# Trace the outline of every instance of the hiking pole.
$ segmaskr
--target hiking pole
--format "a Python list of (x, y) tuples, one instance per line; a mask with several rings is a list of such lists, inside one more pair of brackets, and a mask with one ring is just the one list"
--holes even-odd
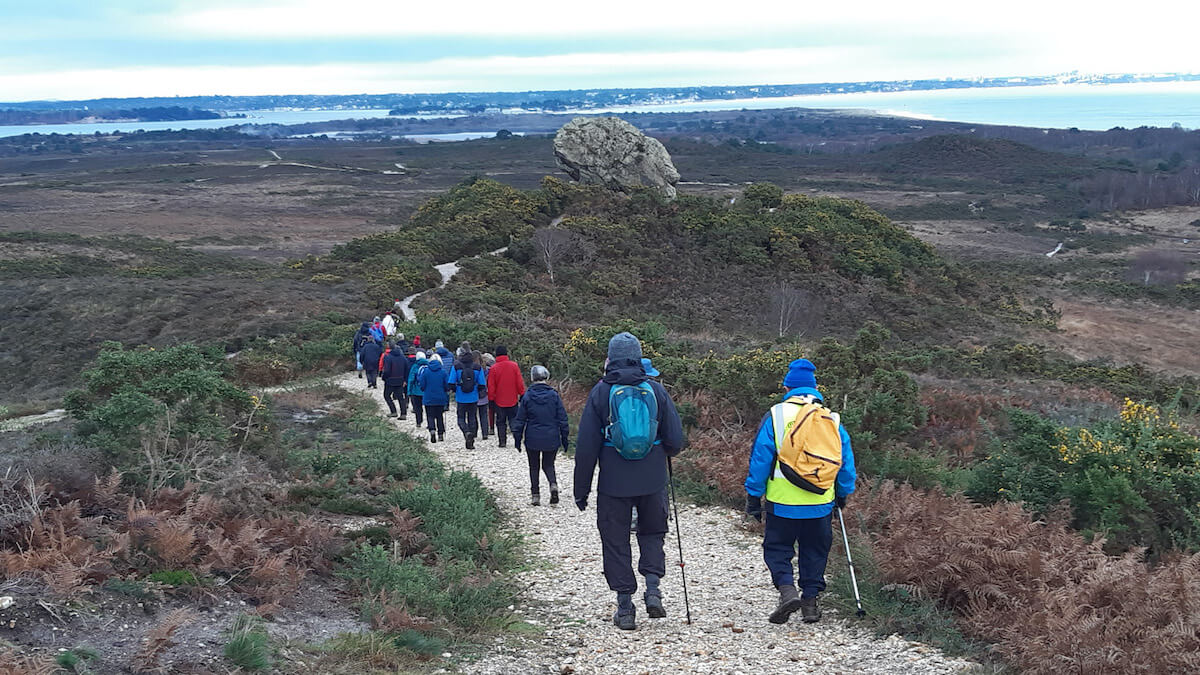
[(846, 555), (854, 592), (857, 607), (856, 616), (861, 618), (867, 614), (863, 608), (858, 586), (851, 556), (847, 533), (844, 521), (844, 516), (841, 507), (837, 507), (839, 522), (843, 536), (844, 548)]
[(675, 494), (673, 478), (673, 467), (670, 456), (668, 458), (670, 497), (674, 511), (676, 530), (676, 536), (679, 549), (679, 565), (681, 572), (686, 614), (686, 621), (689, 625), (692, 623), (690, 615), (690, 604), (688, 598), (685, 567), (681, 537), (681, 531), (677, 501)]

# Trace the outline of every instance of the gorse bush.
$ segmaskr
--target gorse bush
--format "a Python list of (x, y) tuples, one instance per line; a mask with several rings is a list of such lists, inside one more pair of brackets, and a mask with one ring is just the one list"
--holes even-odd
[(1020, 502), (1039, 513), (1047, 513), (1065, 499), (1070, 506), (1073, 526), (1086, 532), (1094, 531), (1106, 534), (1109, 549), (1118, 553), (1133, 545), (1147, 546), (1157, 556), (1174, 547), (1200, 551), (1200, 438), (1181, 429), (1175, 413), (1126, 399), (1118, 419), (1102, 422), (1090, 428), (1061, 428), (1034, 414), (1018, 411), (1011, 413), (1015, 439), (995, 442), (991, 455), (977, 466), (967, 494), (987, 504), (1002, 499)]

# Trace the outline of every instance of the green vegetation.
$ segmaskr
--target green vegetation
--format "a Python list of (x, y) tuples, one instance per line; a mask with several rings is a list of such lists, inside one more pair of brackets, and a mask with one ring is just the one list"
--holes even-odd
[(272, 663), (270, 651), (269, 638), (261, 619), (240, 613), (236, 618), (230, 630), (231, 636), (224, 648), (224, 656), (237, 667), (247, 671), (257, 671), (269, 669)]

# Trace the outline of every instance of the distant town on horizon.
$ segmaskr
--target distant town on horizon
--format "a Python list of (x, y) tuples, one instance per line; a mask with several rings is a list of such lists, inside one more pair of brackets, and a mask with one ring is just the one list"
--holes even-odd
[(616, 88), (479, 92), (359, 94), (269, 94), (250, 96), (215, 95), (0, 102), (0, 110), (15, 111), (108, 110), (136, 107), (178, 106), (222, 112), (279, 109), (389, 109), (396, 115), (429, 113), (540, 112), (600, 109), (611, 106), (683, 103), (697, 101), (787, 97), (791, 96), (860, 93), (877, 93), (947, 89), (1021, 87), (1072, 84), (1098, 85), (1200, 81), (1200, 73), (1139, 73), (1093, 74), (1071, 72), (1044, 76), (979, 77), (824, 83), (691, 86), (647, 88)]

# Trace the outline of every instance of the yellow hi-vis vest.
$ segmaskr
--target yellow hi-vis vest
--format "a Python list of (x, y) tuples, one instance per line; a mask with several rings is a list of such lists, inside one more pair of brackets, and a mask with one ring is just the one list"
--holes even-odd
[[(767, 482), (765, 498), (772, 503), (786, 505), (822, 505), (832, 502), (835, 497), (835, 486), (831, 487), (823, 493), (819, 494), (797, 487), (785, 477), (779, 467), (779, 462), (777, 458), (773, 464), (773, 471)], [(797, 414), (802, 405), (793, 401), (802, 399), (792, 399), (771, 407), (771, 411), (777, 455), (790, 428), (794, 423)], [(833, 413), (836, 421), (837, 414)]]

